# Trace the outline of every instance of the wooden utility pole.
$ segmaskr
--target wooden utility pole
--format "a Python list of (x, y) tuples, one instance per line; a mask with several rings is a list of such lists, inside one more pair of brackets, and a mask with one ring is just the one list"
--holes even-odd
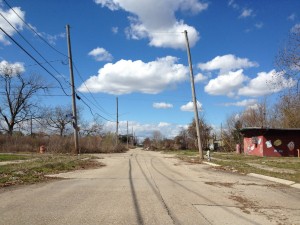
[(132, 146), (134, 146), (134, 137), (133, 126), (132, 129)]
[(192, 91), (192, 95), (194, 107), (195, 120), (196, 126), (197, 139), (198, 145), (199, 155), (200, 159), (203, 159), (203, 152), (201, 143), (200, 132), (199, 119), (197, 105), (195, 89), (194, 84), (194, 77), (193, 72), (191, 55), (190, 50), (189, 42), (187, 32), (185, 29), (184, 33), (185, 35), (187, 52), (189, 65), (190, 75), (191, 87)]
[(116, 112), (117, 117), (116, 124), (116, 137), (117, 135), (116, 140), (116, 144), (118, 144), (118, 143), (119, 133), (118, 135), (119, 131), (118, 133), (119, 125), (119, 120), (118, 116), (119, 118), (118, 113), (118, 97), (116, 97), (116, 108), (117, 114)]
[(129, 149), (129, 139), (128, 134), (129, 136), (128, 129), (128, 120), (127, 122), (127, 149)]
[(70, 30), (69, 31), (70, 27), (69, 25), (66, 25), (67, 38), (68, 50), (69, 65), (70, 73), (71, 86), (72, 98), (72, 107), (73, 121), (74, 135), (75, 145), (74, 154), (80, 154), (79, 147), (78, 133), (77, 118), (76, 101), (74, 79), (73, 71), (72, 54), (71, 49)]
[(222, 148), (223, 146), (223, 133), (222, 122), (221, 125), (221, 141), (220, 144)]
[(33, 119), (31, 114), (30, 123), (30, 133), (31, 137), (33, 134), (33, 120), (32, 122)]

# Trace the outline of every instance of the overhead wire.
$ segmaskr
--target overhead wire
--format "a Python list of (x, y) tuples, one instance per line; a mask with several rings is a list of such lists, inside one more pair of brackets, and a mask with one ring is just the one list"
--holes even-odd
[[(13, 25), (7, 20), (1, 12), (0, 13), (1, 17), (16, 31), (29, 46), (42, 58), (45, 62), (46, 63), (59, 75), (63, 77), (60, 73), (60, 72), (57, 71), (56, 68), (54, 68), (42, 54), (27, 40)], [(69, 83), (67, 84), (71, 85), (70, 82), (66, 81), (66, 79), (64, 79), (66, 83)], [(40, 63), (39, 63), (40, 65), (42, 64)]]
[[(6, 0), (4, 0), (5, 4), (12, 10), (25, 25), (33, 32), (45, 43), (51, 48), (58, 53), (68, 58), (70, 57), (55, 48), (46, 40), (31, 26), (16, 12)], [(58, 79), (49, 71), (43, 66), (41, 65), (44, 64), (39, 62), (27, 51), (16, 41), (7, 33), (0, 27), (0, 28), (9, 38), (31, 58), (41, 67), (49, 74), (55, 79), (58, 81), (64, 93), (68, 96), (70, 96), (70, 95), (66, 93)], [(13, 28), (23, 39), (27, 44), (29, 44), (34, 51), (46, 62), (43, 63), (46, 63), (51, 66), (52, 69), (56, 71), (59, 75), (63, 77), (66, 83), (71, 86), (70, 82), (65, 79), (64, 76), (59, 73), (50, 63), (50, 62), (45, 59), (37, 50), (14, 26), (0, 13), (1, 15)], [(97, 104), (97, 105), (91, 103), (101, 111), (111, 117), (111, 115), (107, 112), (106, 112), (104, 108), (100, 106), (100, 105), (94, 97), (84, 82), (76, 66), (74, 65), (73, 65), (79, 76), (94, 100)], [(90, 106), (78, 96), (77, 92), (76, 95), (89, 109), (92, 115), (94, 116), (94, 114)], [(113, 122), (114, 121), (109, 120), (106, 118), (97, 113), (95, 113), (105, 120)], [(88, 98), (84, 96), (87, 100), (89, 100)]]
[[(63, 64), (63, 65), (67, 65), (69, 63), (65, 63), (62, 59), (56, 59), (58, 60), (53, 60), (45, 62), (39, 62), (42, 64), (50, 63), (59, 62)], [(39, 65), (35, 63), (35, 64), (24, 65), (24, 67), (31, 67)]]
[(90, 106), (81, 98), (76, 93), (76, 97), (77, 99), (82, 101), (89, 109), (91, 114), (95, 117), (95, 114), (99, 116), (105, 120), (111, 122), (116, 122), (111, 120), (110, 120), (97, 113), (93, 113), (93, 112)]
[[(39, 96), (52, 97), (69, 97), (63, 94), (39, 94)], [(6, 95), (7, 93), (0, 91), (0, 95)]]
[(44, 39), (39, 33), (35, 31), (36, 30), (31, 27), (33, 26), (31, 26), (25, 21), (24, 20), (11, 6), (6, 0), (3, 0), (8, 7), (14, 12), (23, 23), (33, 32), (43, 41), (51, 48), (58, 53), (68, 58), (68, 56), (55, 48)]
[[(69, 57), (65, 54), (58, 50), (54, 47), (46, 40), (37, 32), (17, 13), (9, 3), (5, 0), (6, 5), (11, 9), (24, 24), (35, 34), (45, 43), (51, 48), (55, 51), (68, 59)], [(71, 86), (70, 82), (54, 68), (39, 52), (29, 43), (26, 39), (11, 23), (1, 14), (1, 15), (13, 28), (34, 50), (45, 60), (45, 63), (49, 64), (52, 68), (53, 69), (63, 78), (66, 83)], [(67, 63), (64, 63), (63, 60), (61, 60), (62, 64), (67, 65)]]
[(22, 50), (33, 60), (42, 68), (51, 76), (58, 82), (61, 88), (65, 94), (65, 95), (70, 96), (70, 95), (66, 93), (61, 83), (55, 75), (53, 74), (46, 68), (34, 57), (25, 49), (15, 40), (4, 30), (2, 29), (4, 28), (0, 27), (0, 30), (12, 41)]
[(83, 83), (83, 84), (86, 88), (97, 105), (94, 104), (90, 101), (94, 106), (104, 113), (110, 117), (113, 115), (109, 113), (102, 107), (100, 105), (93, 95), (88, 87), (85, 83), (81, 75), (74, 62), (73, 61), (73, 65), (79, 77)]

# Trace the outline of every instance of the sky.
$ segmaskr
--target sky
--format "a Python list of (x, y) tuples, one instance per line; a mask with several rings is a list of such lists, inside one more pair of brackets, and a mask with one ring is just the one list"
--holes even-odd
[[(187, 31), (191, 52), (196, 94), (199, 113), (217, 132), (229, 116), (253, 106), (266, 98), (269, 104), (274, 103), (280, 91), (295, 84), (293, 80), (288, 80), (282, 76), (273, 76), (282, 73), (276, 70), (275, 62), (276, 56), (295, 27), (300, 26), (300, 0), (173, 0), (76, 0), (29, 1), (15, 0), (0, 0), (0, 26), (13, 40), (0, 30), (0, 66), (9, 64), (20, 69), (26, 74), (39, 74), (50, 87), (48, 93), (41, 93), (39, 97), (41, 105), (48, 106), (71, 105), (70, 86), (66, 25), (70, 24), (70, 35), (73, 60), (76, 92), (81, 99), (76, 102), (81, 109), (83, 120), (87, 123), (92, 121), (93, 116), (99, 115), (106, 131), (116, 131), (116, 99), (118, 96), (119, 133), (126, 134), (128, 120), (129, 130), (139, 137), (151, 136), (154, 130), (158, 130), (166, 137), (174, 137), (191, 122), (194, 117), (189, 69), (184, 31)], [(278, 88), (269, 84), (278, 78), (284, 85)], [(14, 42), (15, 40), (27, 53)], [(38, 65), (37, 60), (44, 68)]]

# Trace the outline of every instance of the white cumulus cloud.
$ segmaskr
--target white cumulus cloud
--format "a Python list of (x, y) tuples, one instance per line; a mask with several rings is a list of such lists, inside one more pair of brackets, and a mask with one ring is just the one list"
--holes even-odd
[(173, 107), (173, 105), (169, 103), (161, 102), (157, 102), (159, 103), (153, 103), (153, 108), (162, 109), (174, 108)]
[(203, 63), (198, 64), (198, 67), (202, 70), (209, 71), (216, 70), (220, 70), (220, 73), (225, 73), (229, 71), (240, 69), (243, 69), (253, 67), (257, 67), (258, 63), (250, 61), (249, 59), (236, 57), (237, 56), (230, 54), (226, 54), (228, 55), (218, 56), (216, 57), (210, 61)]
[(295, 15), (297, 14), (294, 13), (290, 14), (287, 18), (288, 20), (293, 21), (295, 20), (297, 16)]
[(190, 45), (193, 47), (200, 37), (198, 31), (193, 27), (188, 25), (182, 20), (176, 18), (176, 12), (181, 11), (189, 12), (192, 14), (198, 13), (208, 8), (208, 3), (203, 3), (198, 0), (145, 0), (141, 1), (123, 0), (95, 0), (96, 3), (111, 10), (123, 10), (128, 12), (132, 15), (129, 19), (130, 25), (126, 31), (128, 37), (134, 39), (149, 38), (149, 45), (157, 47), (163, 47), (178, 48), (185, 49), (185, 40), (182, 33), (184, 30), (188, 30)]
[[(183, 128), (187, 128), (187, 125), (182, 125), (164, 122), (154, 123), (142, 123), (135, 121), (121, 121), (119, 123), (119, 128), (120, 134), (122, 134), (126, 135), (127, 131), (127, 122), (128, 122), (129, 126), (133, 131), (136, 137), (137, 136), (141, 140), (147, 137), (151, 137), (153, 136), (153, 132), (159, 130), (164, 137), (169, 138), (173, 138), (178, 135)], [(115, 122), (106, 122), (104, 125), (104, 130), (106, 131), (115, 132), (115, 126), (116, 126)]]
[(60, 39), (62, 39), (66, 37), (66, 34), (65, 33), (61, 33), (53, 35), (43, 32), (40, 32), (36, 27), (31, 24), (28, 24), (31, 29), (35, 31), (38, 35), (47, 40), (50, 44), (55, 45), (56, 45), (56, 42)]
[(296, 83), (294, 80), (285, 78), (283, 73), (276, 72), (275, 70), (271, 70), (270, 72), (261, 72), (256, 75), (258, 76), (252, 79), (251, 79), (247, 86), (240, 88), (238, 92), (239, 95), (256, 97), (274, 93), (278, 92), (286, 88), (293, 87)]
[(115, 63), (107, 63), (103, 68), (99, 69), (98, 74), (89, 78), (88, 80), (77, 89), (83, 93), (89, 91), (94, 92), (100, 92), (118, 95), (136, 92), (151, 94), (156, 94), (168, 88), (174, 88), (179, 83), (187, 79), (188, 69), (186, 66), (177, 63), (178, 58), (170, 56), (156, 59), (155, 61), (148, 62), (144, 62), (140, 60), (135, 61), (129, 60), (121, 60)]
[(195, 75), (194, 80), (195, 83), (201, 82), (207, 79), (208, 78), (201, 73), (199, 73)]
[(4, 60), (3, 59), (0, 63), (0, 73), (1, 75), (8, 74), (14, 76), (21, 73), (25, 72), (24, 64), (20, 62), (12, 63), (10, 63)]
[(296, 33), (294, 34), (300, 33), (300, 23), (296, 24), (291, 28), (291, 33)]
[[(192, 112), (194, 111), (194, 106), (192, 101), (188, 102), (187, 104), (183, 105), (180, 107), (181, 111), (185, 111)], [(202, 105), (198, 100), (197, 102), (197, 107), (198, 111), (202, 111)]]
[(247, 107), (252, 106), (256, 104), (257, 104), (257, 100), (255, 99), (243, 99), (245, 100), (235, 102), (225, 103), (221, 105), (228, 106), (232, 106)]
[(111, 61), (113, 60), (113, 56), (106, 50), (103, 48), (98, 47), (94, 49), (87, 54), (91, 56), (97, 61)]
[(212, 95), (222, 95), (233, 96), (236, 91), (240, 88), (242, 87), (244, 81), (248, 80), (248, 77), (243, 74), (243, 70), (241, 68), (240, 70), (233, 72), (231, 72), (231, 71), (226, 74), (219, 75), (216, 79), (211, 79), (205, 87), (205, 92)]
[[(24, 25), (24, 24), (20, 18), (15, 14), (17, 13), (24, 21), (25, 19), (25, 12), (20, 9), (22, 8), (18, 7), (13, 7), (13, 8), (6, 11), (5, 10), (0, 8), (0, 13), (4, 16), (0, 18), (0, 27), (11, 36), (13, 36), (16, 32), (12, 26), (10, 26), (8, 22), (4, 19), (2, 18), (5, 17), (17, 30), (22, 30)], [(5, 45), (9, 45), (10, 43), (3, 32), (0, 32), (0, 42), (1, 42)]]
[(158, 125), (158, 127), (161, 127), (159, 128), (163, 127), (167, 127), (171, 125), (170, 123), (164, 122), (160, 122)]
[(114, 34), (117, 34), (119, 32), (119, 28), (117, 27), (112, 27), (112, 29), (111, 29)]
[(241, 13), (240, 18), (246, 18), (252, 16), (253, 16), (253, 10), (251, 9), (246, 8), (244, 9), (243, 9)]

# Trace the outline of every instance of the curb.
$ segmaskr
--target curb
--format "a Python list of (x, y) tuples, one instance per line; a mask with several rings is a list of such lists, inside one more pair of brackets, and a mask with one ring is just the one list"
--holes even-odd
[(300, 189), (300, 184), (298, 183), (296, 183), (290, 186), (298, 189)]
[[(248, 173), (250, 174), (246, 174), (249, 176), (258, 178), (274, 182), (282, 184), (295, 188), (300, 189), (300, 183), (298, 183), (291, 181), (278, 178), (267, 176), (259, 174), (253, 173)], [(221, 165), (219, 165), (214, 163), (206, 162), (201, 162), (203, 163), (211, 166), (215, 166), (217, 167)]]
[(208, 162), (203, 161), (202, 163), (212, 166), (214, 166), (219, 167), (220, 165), (214, 163)]
[(275, 182), (282, 184), (291, 186), (292, 185), (296, 184), (295, 182), (291, 181), (278, 178), (262, 175), (260, 174), (250, 173), (246, 175), (250, 176), (263, 179)]

